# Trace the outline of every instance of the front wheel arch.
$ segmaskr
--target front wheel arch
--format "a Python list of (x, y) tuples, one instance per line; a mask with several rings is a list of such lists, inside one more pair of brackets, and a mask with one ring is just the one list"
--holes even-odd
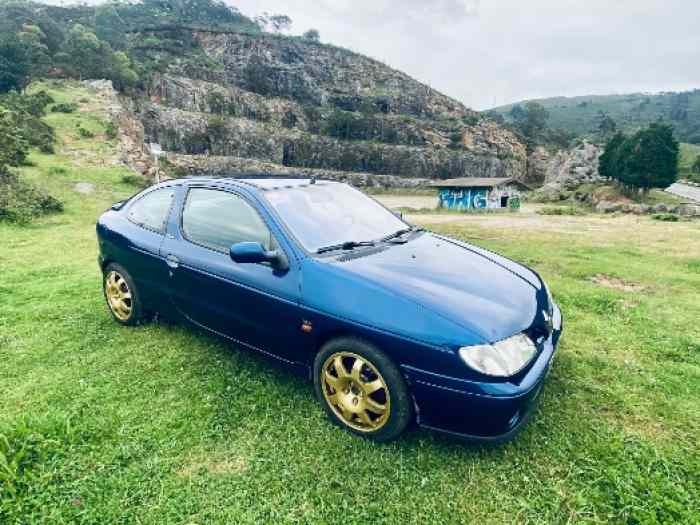
[[(334, 423), (355, 434), (380, 442), (390, 441), (398, 437), (415, 419), (415, 402), (409, 386), (400, 369), (387, 353), (383, 352), (377, 345), (355, 336), (341, 336), (328, 339), (320, 348), (315, 357), (312, 373), (316, 395), (328, 416)], [(389, 413), (378, 428), (361, 428), (359, 415), (349, 415), (338, 404), (332, 403), (330, 398), (339, 399), (336, 395), (344, 392), (351, 396), (350, 387), (341, 392), (322, 380), (325, 368), (333, 357), (342, 355), (344, 359), (364, 361), (367, 368), (362, 368), (368, 372), (372, 383), (376, 383), (376, 378), (382, 382), (386, 391), (384, 405)], [(375, 393), (363, 392), (359, 396), (375, 396)], [(375, 413), (371, 415), (373, 422), (381, 420)], [(350, 382), (354, 386), (362, 386), (356, 382)], [(377, 371), (378, 377), (372, 374)], [(383, 392), (379, 392), (380, 400)]]

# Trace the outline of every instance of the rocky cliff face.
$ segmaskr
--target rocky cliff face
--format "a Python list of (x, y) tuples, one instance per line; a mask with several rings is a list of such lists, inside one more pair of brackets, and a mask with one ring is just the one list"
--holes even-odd
[(543, 176), (544, 185), (536, 191), (538, 196), (546, 200), (558, 200), (567, 191), (573, 190), (585, 183), (592, 183), (606, 181), (599, 173), (599, 159), (604, 149), (587, 141), (582, 144), (567, 151), (560, 151), (553, 155), (546, 154), (543, 150), (536, 155), (537, 150), (531, 155), (529, 167), (532, 172), (536, 172), (538, 176)]
[(195, 32), (190, 34), (210, 63), (205, 67), (193, 66), (191, 61), (174, 60), (163, 72), (153, 75), (142, 97), (134, 101), (134, 111), (143, 124), (146, 141), (160, 143), (173, 163), (188, 172), (230, 174), (261, 170), (266, 173), (303, 173), (342, 178), (374, 185), (412, 185), (430, 179), (466, 176), (525, 178), (527, 161), (524, 147), (512, 133), (480, 117), (476, 112), (395, 70), (369, 58), (339, 48), (298, 39), (262, 34)]

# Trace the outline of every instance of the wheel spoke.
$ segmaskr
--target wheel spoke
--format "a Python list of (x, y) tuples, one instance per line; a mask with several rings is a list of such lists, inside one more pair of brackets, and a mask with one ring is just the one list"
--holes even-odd
[(381, 389), (385, 388), (383, 382), (378, 378), (374, 380), (366, 383), (361, 383), (364, 391), (367, 395), (371, 394)]
[(118, 306), (118, 308), (122, 313), (127, 318), (130, 313), (130, 307), (123, 302), (125, 301), (119, 301)]
[(349, 375), (343, 363), (342, 358), (341, 356), (336, 356), (334, 360), (334, 367), (339, 378), (343, 377), (347, 377)]
[(385, 414), (386, 410), (386, 405), (382, 405), (378, 403), (370, 398), (365, 398), (364, 402), (367, 409), (379, 415)]
[(374, 422), (372, 420), (369, 416), (366, 410), (363, 409), (359, 411), (358, 416), (361, 422), (370, 427), (374, 426)]
[(324, 370), (324, 381), (329, 385), (337, 392), (339, 389), (338, 383), (340, 379), (330, 374), (328, 370)]
[(361, 383), (360, 375), (362, 368), (365, 364), (364, 361), (359, 358), (356, 358), (353, 365), (350, 375), (351, 375), (352, 379), (358, 383)]

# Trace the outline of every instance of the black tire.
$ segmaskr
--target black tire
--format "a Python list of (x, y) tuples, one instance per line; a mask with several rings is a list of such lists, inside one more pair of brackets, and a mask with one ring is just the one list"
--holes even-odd
[[(133, 279), (125, 268), (116, 263), (110, 263), (104, 268), (103, 275), (103, 291), (108, 309), (114, 320), (120, 324), (127, 326), (134, 326), (142, 322), (145, 318), (145, 314), (140, 296)], [(115, 300), (110, 300), (110, 288), (114, 289), (108, 282), (115, 273), (120, 278), (116, 281), (119, 289), (122, 294), (122, 298), (121, 303), (128, 308), (128, 312), (115, 305)]]
[[(314, 383), (316, 394), (328, 416), (335, 424), (355, 434), (380, 442), (390, 441), (398, 437), (413, 419), (413, 403), (407, 386), (398, 368), (386, 354), (371, 344), (353, 337), (344, 337), (329, 341), (321, 349), (314, 361)], [(342, 373), (337, 372), (336, 357), (341, 357)], [(379, 384), (384, 386), (372, 392), (368, 392)], [(384, 407), (384, 411), (373, 411), (375, 406), (380, 408)], [(350, 384), (340, 384), (344, 377)], [(359, 360), (358, 370), (355, 374), (355, 364)]]

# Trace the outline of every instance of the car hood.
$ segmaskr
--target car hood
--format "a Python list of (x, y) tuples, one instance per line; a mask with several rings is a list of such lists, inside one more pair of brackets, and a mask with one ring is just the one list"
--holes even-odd
[(539, 277), (532, 271), (510, 260), (472, 245), (429, 233), (423, 233), (404, 244), (394, 244), (377, 253), (370, 249), (364, 257), (360, 251), (352, 252), (350, 256), (336, 258), (334, 263), (345, 271), (412, 301), (421, 307), (461, 326), (484, 341), (495, 342), (527, 329), (534, 322), (538, 308), (537, 294), (543, 288)]

